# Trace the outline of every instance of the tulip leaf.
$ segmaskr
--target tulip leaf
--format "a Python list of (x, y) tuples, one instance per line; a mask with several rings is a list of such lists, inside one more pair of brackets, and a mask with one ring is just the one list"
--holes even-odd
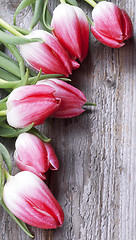
[(29, 237), (34, 238), (34, 237), (30, 232), (27, 227), (25, 223), (16, 217), (7, 207), (3, 200), (1, 202), (2, 207), (6, 210), (6, 211), (12, 218), (19, 226)]
[(24, 44), (35, 42), (38, 42), (43, 43), (44, 41), (42, 39), (38, 38), (33, 38), (29, 39), (25, 37), (18, 37), (7, 33), (0, 30), (0, 41), (7, 44), (19, 45)]
[(1, 102), (0, 100), (0, 110), (5, 110), (7, 107), (6, 102)]
[(0, 156), (0, 203), (2, 200), (3, 191), (4, 183), (4, 178), (5, 180), (4, 175), (4, 164), (3, 159), (1, 153)]
[(44, 4), (44, 0), (36, 0), (34, 11), (32, 20), (30, 25), (30, 29), (33, 29), (39, 21), (41, 17)]
[(38, 74), (39, 75), (34, 76), (36, 77), (30, 78), (32, 79), (30, 83), (31, 85), (35, 85), (37, 82), (38, 81), (39, 81), (41, 73), (41, 68)]
[(4, 122), (6, 120), (6, 116), (0, 116), (0, 123)]
[(74, 6), (78, 6), (78, 4), (76, 0), (66, 0), (66, 4), (67, 3)]
[(22, 0), (20, 4), (18, 6), (15, 12), (13, 20), (14, 24), (15, 26), (16, 24), (16, 17), (19, 12), (31, 4), (35, 3), (36, 0)]
[(29, 71), (27, 68), (27, 70), (24, 77), (23, 77), (21, 81), (20, 81), (16, 84), (15, 88), (17, 88), (21, 86), (24, 86), (28, 84), (29, 75)]
[(54, 30), (53, 29), (52, 27), (51, 29), (51, 20), (52, 18), (49, 12), (47, 7), (48, 1), (49, 0), (45, 0), (43, 11), (43, 22), (46, 28), (50, 31)]
[(9, 138), (16, 137), (20, 134), (26, 132), (27, 132), (33, 127), (34, 123), (33, 123), (27, 127), (25, 128), (20, 128), (22, 129), (18, 128), (20, 129), (15, 129), (9, 126), (8, 124), (1, 122), (0, 125), (0, 135), (1, 137), (5, 137)]
[(0, 74), (1, 78), (7, 81), (17, 81), (21, 79), (11, 73), (1, 68), (0, 69)]
[(16, 76), (20, 78), (21, 77), (20, 72), (20, 70), (18, 66), (9, 60), (1, 56), (0, 57), (0, 66), (3, 70), (4, 69), (9, 72), (16, 75)]
[(0, 143), (0, 152), (3, 158), (3, 159), (7, 166), (10, 174), (11, 174), (11, 159), (8, 151), (4, 145)]
[(36, 136), (44, 142), (50, 142), (51, 140), (52, 139), (48, 138), (37, 129), (37, 128), (34, 127), (28, 132)]

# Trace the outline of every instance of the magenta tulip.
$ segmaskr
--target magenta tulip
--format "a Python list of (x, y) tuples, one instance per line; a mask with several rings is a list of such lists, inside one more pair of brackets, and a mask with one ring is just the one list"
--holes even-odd
[(97, 40), (106, 45), (113, 48), (117, 48), (121, 47), (125, 44), (124, 41), (125, 40), (129, 39), (133, 34), (133, 29), (131, 20), (125, 10), (121, 9), (114, 4), (110, 2), (102, 1), (104, 2), (99, 2), (95, 7), (92, 12), (92, 16), (94, 23), (91, 27), (91, 31)]
[(55, 90), (52, 87), (43, 85), (27, 85), (29, 86), (25, 86), (19, 87), (13, 90), (9, 96), (7, 103), (7, 120), (9, 125), (16, 128), (22, 128), (26, 127), (31, 124), (34, 123), (34, 125), (38, 125), (44, 122), (44, 121), (47, 117), (53, 113), (60, 103), (59, 99), (55, 100), (54, 94)]
[(50, 116), (58, 118), (70, 118), (78, 115), (84, 112), (83, 106), (86, 102), (87, 101), (85, 95), (78, 89), (63, 81), (56, 79), (51, 79), (47, 80), (42, 80), (38, 82), (38, 86), (39, 84), (43, 84), (47, 86), (50, 86), (55, 90), (54, 95), (56, 99), (61, 99), (61, 103), (59, 106)]
[(72, 72), (72, 70), (78, 68), (80, 65), (75, 61), (70, 59), (69, 55), (68, 54), (62, 46), (56, 37), (49, 33), (43, 30), (36, 30), (27, 35), (27, 38), (40, 38), (44, 40), (44, 43), (39, 43), (39, 42), (20, 45), (20, 50), (23, 57), (27, 62), (30, 66), (31, 65), (34, 69), (39, 70), (41, 69), (42, 73), (47, 74), (61, 74), (66, 76), (67, 78)]
[(89, 26), (87, 18), (84, 12), (78, 7), (72, 6), (68, 4), (64, 3), (62, 3), (56, 7), (53, 13), (53, 16), (51, 25), (53, 29), (53, 33), (68, 52), (70, 55), (72, 59), (79, 59), (81, 63), (87, 55), (88, 51), (89, 41)]
[(16, 149), (14, 155), (14, 159), (19, 169), (24, 171), (24, 170), (32, 172), (42, 179), (44, 180), (46, 179), (45, 174), (48, 170), (49, 168), (52, 170), (58, 170), (59, 166), (59, 163), (53, 148), (50, 143), (43, 143), (39, 138), (32, 134), (28, 133), (23, 133), (18, 136), (18, 137), (16, 141), (15, 146)]
[(64, 218), (64, 214), (62, 209), (60, 205), (54, 197), (53, 195), (45, 183), (38, 177), (34, 174), (28, 171), (22, 171), (24, 172), (20, 172), (14, 176), (10, 176), (10, 177), (4, 187), (3, 192), (3, 199), (6, 205), (13, 214), (21, 220), (30, 225), (37, 227), (46, 229), (50, 229), (59, 227), (63, 224)]

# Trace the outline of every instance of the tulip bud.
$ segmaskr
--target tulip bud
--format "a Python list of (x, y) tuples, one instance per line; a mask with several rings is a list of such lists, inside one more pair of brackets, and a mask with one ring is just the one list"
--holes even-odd
[(7, 103), (7, 120), (9, 125), (16, 128), (22, 128), (26, 127), (31, 124), (34, 123), (34, 125), (38, 125), (44, 122), (44, 121), (49, 115), (53, 113), (60, 103), (60, 99), (55, 100), (54, 93), (55, 90), (49, 86), (48, 87), (44, 85), (29, 85), (27, 86), (22, 86), (17, 88), (13, 90), (9, 96)]
[(55, 9), (53, 13), (52, 21), (51, 25), (53, 29), (53, 33), (58, 39), (62, 45), (68, 52), (70, 55), (72, 59), (79, 59), (81, 63), (87, 55), (88, 51), (89, 41), (89, 26), (88, 21), (84, 12), (78, 7), (72, 6), (68, 4), (64, 3), (59, 5), (55, 8)]
[(52, 117), (61, 118), (70, 118), (78, 115), (85, 111), (84, 110), (82, 107), (86, 102), (87, 101), (85, 95), (78, 89), (63, 81), (56, 79), (50, 79), (48, 80), (42, 80), (37, 83), (38, 85), (41, 84), (42, 84), (50, 86), (55, 89), (54, 95), (56, 99), (61, 99), (61, 103), (57, 109), (51, 115)]
[(110, 2), (102, 1), (104, 2), (99, 2), (95, 7), (92, 12), (92, 16), (94, 23), (95, 24), (91, 26), (91, 31), (95, 37), (99, 41), (104, 44), (108, 46), (113, 48), (117, 48), (121, 47), (125, 44), (124, 41), (128, 39), (132, 36), (133, 32), (133, 28), (131, 20), (127, 13), (122, 9), (121, 9), (114, 4)]
[(45, 180), (45, 172), (47, 172), (49, 168), (52, 170), (58, 170), (59, 166), (59, 163), (53, 148), (50, 143), (43, 143), (39, 138), (32, 134), (28, 133), (23, 133), (18, 136), (18, 137), (16, 141), (15, 146), (16, 149), (14, 155), (14, 159), (17, 165), (20, 170), (24, 171), (24, 170), (32, 172), (42, 179)]
[(22, 171), (24, 172), (20, 172), (14, 176), (10, 176), (10, 177), (4, 187), (3, 192), (3, 199), (6, 205), (13, 214), (21, 220), (26, 223), (36, 227), (47, 229), (55, 228), (59, 227), (63, 224), (64, 218), (64, 214), (62, 209), (60, 205), (54, 197), (53, 195), (45, 183), (38, 177), (34, 174), (28, 171)]
[(20, 45), (20, 50), (23, 57), (27, 62), (28, 64), (34, 68), (34, 69), (39, 70), (41, 69), (42, 73), (47, 74), (61, 74), (66, 76), (67, 78), (72, 72), (72, 70), (78, 68), (80, 65), (76, 62), (73, 60), (71, 60), (68, 54), (62, 46), (56, 37), (47, 32), (43, 30), (35, 30), (37, 31), (32, 31), (28, 36), (27, 34), (27, 38), (40, 38), (44, 40), (44, 43), (38, 43), (40, 42), (33, 43), (29, 43), (24, 45)]

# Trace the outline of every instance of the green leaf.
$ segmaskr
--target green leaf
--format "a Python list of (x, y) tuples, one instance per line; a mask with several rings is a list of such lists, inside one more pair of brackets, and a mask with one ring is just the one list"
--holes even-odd
[(0, 123), (4, 122), (6, 120), (6, 116), (0, 116)]
[(27, 69), (26, 73), (22, 80), (20, 81), (19, 82), (15, 87), (15, 88), (19, 88), (18, 87), (27, 85), (29, 76), (29, 70)]
[(9, 56), (3, 52), (1, 50), (0, 52), (0, 56), (4, 57), (5, 58), (18, 66), (18, 63)]
[(35, 6), (32, 20), (30, 25), (30, 29), (33, 29), (39, 21), (41, 17), (44, 4), (44, 0), (37, 0), (35, 4)]
[(33, 123), (27, 127), (25, 128), (20, 128), (22, 129), (18, 128), (20, 129), (15, 129), (9, 126), (8, 124), (4, 123), (0, 123), (0, 135), (1, 137), (5, 137), (9, 138), (16, 137), (20, 134), (26, 132), (27, 132), (33, 127), (34, 123)]
[(7, 81), (16, 81), (20, 80), (20, 78), (3, 69), (1, 67), (0, 70), (0, 74), (1, 78)]
[(35, 3), (36, 0), (22, 0), (20, 4), (18, 6), (15, 12), (13, 20), (15, 26), (16, 24), (15, 25), (16, 22), (16, 17), (19, 12), (31, 4)]
[(0, 100), (0, 110), (5, 110), (7, 107), (6, 102), (1, 102)]
[(66, 3), (70, 4), (74, 6), (78, 6), (78, 4), (76, 0), (66, 0)]
[(2, 200), (3, 193), (4, 181), (4, 165), (2, 156), (0, 153), (0, 203)]
[(36, 81), (39, 81), (41, 73), (41, 68), (37, 76), (33, 77), (31, 81), (32, 82), (28, 81), (31, 83), (29, 84), (34, 85), (38, 82)]
[(6, 210), (6, 211), (12, 218), (19, 226), (29, 237), (34, 238), (34, 237), (30, 232), (27, 227), (25, 223), (19, 219), (8, 209), (3, 200), (1, 202), (2, 207)]
[(28, 39), (25, 37), (20, 37), (14, 36), (5, 32), (1, 31), (0, 32), (0, 41), (4, 43), (9, 44), (18, 45), (25, 44), (33, 42), (38, 42), (43, 43), (44, 41), (42, 39), (38, 38), (34, 38)]
[(47, 8), (48, 0), (45, 0), (43, 11), (43, 22), (46, 28), (50, 31), (54, 30), (53, 29), (52, 27), (51, 29), (51, 20), (52, 18)]
[(29, 132), (30, 133), (36, 136), (44, 142), (50, 142), (51, 140), (52, 139), (48, 138), (37, 129), (33, 127)]
[(3, 158), (3, 159), (7, 166), (10, 174), (11, 174), (11, 159), (8, 151), (4, 145), (0, 143), (0, 152)]
[(20, 70), (18, 66), (9, 60), (1, 56), (0, 57), (0, 67), (13, 74), (20, 78), (21, 77), (20, 72)]

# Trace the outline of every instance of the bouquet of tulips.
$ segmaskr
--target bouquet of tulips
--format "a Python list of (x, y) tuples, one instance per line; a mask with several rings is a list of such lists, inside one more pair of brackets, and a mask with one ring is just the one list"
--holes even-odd
[[(45, 136), (35, 127), (43, 123), (48, 117), (61, 118), (70, 118), (80, 115), (84, 110), (85, 105), (96, 105), (88, 102), (83, 92), (68, 83), (69, 77), (75, 69), (79, 68), (83, 60), (87, 57), (89, 46), (89, 28), (96, 39), (105, 45), (114, 48), (118, 48), (124, 45), (124, 41), (130, 38), (133, 33), (133, 29), (131, 20), (127, 13), (112, 3), (104, 1), (100, 2), (91, 0), (85, 0), (94, 8), (92, 11), (92, 20), (79, 8), (76, 0), (61, 0), (59, 5), (55, 8), (51, 17), (48, 8), (48, 1), (40, 0), (31, 1), (23, 0), (17, 8), (13, 19), (14, 25), (10, 25), (2, 19), (0, 19), (0, 42), (11, 51), (17, 61), (14, 60), (0, 50), (0, 88), (7, 90), (8, 93), (6, 97), (0, 100), (0, 137), (16, 137), (14, 157), (16, 164), (21, 171), (14, 176), (11, 176), (11, 161), (10, 156), (4, 145), (0, 144), (0, 203), (9, 214), (30, 237), (33, 237), (27, 228), (25, 223), (41, 228), (48, 229), (60, 227), (64, 221), (64, 214), (61, 207), (45, 183), (46, 173), (49, 169), (54, 170), (58, 170), (59, 166), (59, 161), (51, 144), (49, 139)], [(33, 17), (30, 26), (31, 30), (22, 29), (16, 26), (16, 18), (18, 13), (32, 3), (33, 13)], [(41, 27), (37, 30), (32, 30), (39, 21)], [(25, 67), (24, 59), (27, 64), (32, 68)], [(8, 170), (6, 170), (4, 164), (6, 164)], [(5, 185), (5, 178), (7, 181)]]

